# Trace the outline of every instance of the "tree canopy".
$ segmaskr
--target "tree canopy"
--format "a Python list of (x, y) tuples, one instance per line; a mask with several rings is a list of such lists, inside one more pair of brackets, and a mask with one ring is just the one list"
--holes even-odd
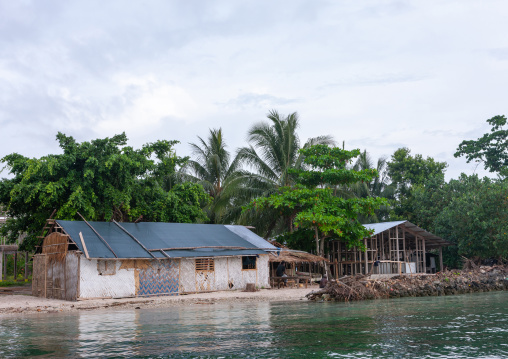
[(304, 157), (304, 163), (310, 167), (306, 170), (291, 170), (295, 177), (296, 185), (292, 187), (286, 186), (280, 188), (276, 193), (266, 197), (260, 197), (250, 203), (245, 209), (263, 210), (267, 208), (275, 209), (291, 218), (297, 228), (311, 230), (315, 233), (316, 251), (319, 255), (324, 255), (324, 244), (326, 239), (332, 237), (344, 240), (348, 246), (363, 247), (362, 239), (371, 234), (357, 219), (359, 214), (365, 215), (372, 214), (385, 200), (381, 198), (342, 198), (334, 195), (334, 190), (328, 186), (345, 185), (360, 181), (370, 181), (377, 175), (377, 171), (373, 169), (357, 171), (347, 168), (347, 164), (355, 157), (361, 154), (359, 150), (348, 151), (338, 148), (332, 148), (326, 145), (315, 145), (299, 151)]
[(134, 220), (142, 215), (145, 221), (191, 222), (206, 219), (201, 207), (209, 200), (201, 185), (188, 183), (172, 184), (171, 178), (177, 166), (182, 165), (188, 159), (176, 156), (173, 147), (178, 141), (159, 141), (147, 144), (137, 150), (127, 146), (127, 138), (125, 133), (108, 138), (78, 143), (71, 137), (58, 132), (57, 139), (64, 153), (36, 158), (28, 158), (16, 153), (7, 155), (2, 160), (14, 178), (0, 180), (0, 202), (7, 210), (9, 218), (6, 224), (0, 228), (0, 235), (7, 236), (12, 242), (22, 233), (29, 235), (22, 244), (29, 249), (34, 245), (46, 220), (56, 208), (55, 218), (67, 220), (74, 220), (78, 211), (88, 220), (105, 221), (113, 220), (122, 221)]
[(454, 155), (456, 157), (466, 156), (467, 162), (475, 161), (484, 163), (485, 168), (492, 172), (497, 172), (506, 178), (508, 175), (508, 128), (505, 128), (507, 121), (506, 117), (504, 115), (493, 117), (487, 121), (492, 127), (490, 132), (485, 134), (476, 140), (465, 140), (459, 144), (457, 151)]

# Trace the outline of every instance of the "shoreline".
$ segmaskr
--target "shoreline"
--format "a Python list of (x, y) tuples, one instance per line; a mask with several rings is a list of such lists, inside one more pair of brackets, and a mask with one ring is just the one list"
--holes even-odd
[(137, 297), (112, 299), (91, 299), (75, 301), (68, 301), (36, 297), (29, 295), (0, 295), (0, 318), (13, 315), (36, 314), (40, 313), (44, 314), (85, 311), (114, 308), (131, 309), (167, 307), (186, 305), (197, 305), (221, 303), (248, 302), (270, 302), (307, 301), (306, 295), (311, 292), (317, 290), (319, 286), (311, 286), (307, 288), (262, 289), (256, 292), (232, 291), (222, 291), (169, 296)]

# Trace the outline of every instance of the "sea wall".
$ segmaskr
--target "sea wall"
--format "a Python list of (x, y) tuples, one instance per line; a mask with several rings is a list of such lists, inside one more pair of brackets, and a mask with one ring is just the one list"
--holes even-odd
[(382, 279), (372, 279), (368, 276), (361, 275), (343, 278), (335, 282), (329, 282), (325, 288), (307, 294), (308, 300), (321, 301), (346, 301), (387, 298), (438, 296), (493, 291), (508, 290), (508, 267), (496, 266), (495, 267), (481, 268), (473, 271), (459, 270), (447, 271), (431, 275), (405, 275)]

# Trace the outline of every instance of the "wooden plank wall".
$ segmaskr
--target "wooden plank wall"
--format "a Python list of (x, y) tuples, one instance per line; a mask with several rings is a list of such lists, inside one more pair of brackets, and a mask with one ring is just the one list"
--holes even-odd
[(76, 252), (68, 252), (66, 256), (59, 260), (49, 260), (49, 256), (45, 254), (34, 255), (32, 291), (33, 296), (66, 300), (76, 300), (78, 295), (78, 277), (79, 257)]

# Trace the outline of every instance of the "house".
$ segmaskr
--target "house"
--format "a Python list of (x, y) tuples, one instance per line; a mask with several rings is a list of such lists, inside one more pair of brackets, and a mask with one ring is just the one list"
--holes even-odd
[(276, 248), (243, 226), (171, 223), (126, 223), (48, 220), (48, 232), (43, 238), (42, 244), (34, 258), (32, 291), (34, 296), (71, 300), (94, 298), (109, 298), (172, 295), (209, 291), (244, 289), (249, 282), (259, 287), (269, 287), (268, 251)]
[(330, 261), (332, 272), (335, 277), (358, 274), (378, 274), (389, 275), (408, 274), (431, 273), (436, 271), (437, 265), (435, 255), (430, 254), (429, 249), (439, 254), (439, 269), (443, 269), (442, 248), (453, 244), (419, 227), (408, 221), (396, 221), (370, 224), (364, 224), (364, 227), (373, 231), (372, 237), (364, 239), (364, 244), (367, 250), (362, 252), (359, 248), (347, 248), (343, 241), (330, 241)]

